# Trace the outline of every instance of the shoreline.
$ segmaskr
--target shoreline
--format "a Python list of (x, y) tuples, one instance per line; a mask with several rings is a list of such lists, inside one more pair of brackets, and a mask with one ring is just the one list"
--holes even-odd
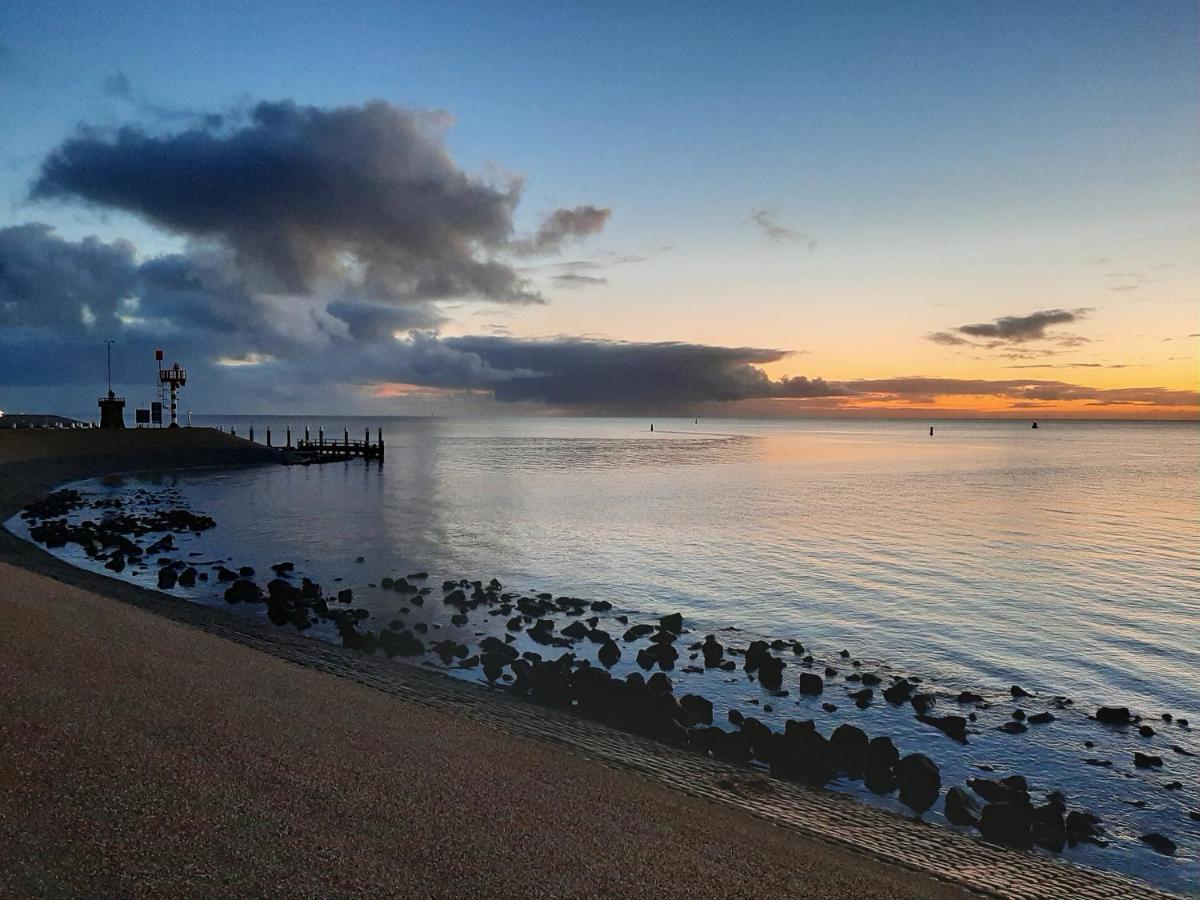
[[(337, 647), (264, 627), (259, 623), (71, 566), (5, 530), (0, 531), (0, 561), (205, 631), (313, 670), (357, 681), (426, 709), (452, 712), (466, 722), (483, 724), (550, 749), (565, 748), (573, 755), (632, 773), (754, 819), (786, 827), (796, 840), (819, 841), (822, 847), (847, 849), (894, 867), (902, 879), (919, 873), (974, 890), (1006, 896), (1168, 896), (1130, 879), (1016, 851), (1000, 849), (961, 834), (914, 821), (863, 804), (851, 798), (770, 778), (755, 770), (687, 754), (674, 753), (659, 743), (415, 666), (396, 666)], [(116, 471), (179, 468), (180, 455), (152, 460), (172, 465), (148, 465), (135, 453), (56, 457), (53, 462), (6, 459), (0, 444), (0, 510), (6, 518), (56, 484)], [(220, 466), (245, 457), (237, 446), (213, 447), (200, 454), (188, 453), (187, 462)]]

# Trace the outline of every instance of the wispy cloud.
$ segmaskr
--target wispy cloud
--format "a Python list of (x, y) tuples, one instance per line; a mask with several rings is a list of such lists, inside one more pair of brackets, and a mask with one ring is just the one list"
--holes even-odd
[(779, 221), (777, 211), (771, 208), (755, 208), (749, 213), (748, 221), (752, 223), (758, 227), (762, 236), (769, 241), (776, 243), (798, 243), (810, 251), (814, 250), (818, 244), (817, 240), (806, 234), (786, 226)]

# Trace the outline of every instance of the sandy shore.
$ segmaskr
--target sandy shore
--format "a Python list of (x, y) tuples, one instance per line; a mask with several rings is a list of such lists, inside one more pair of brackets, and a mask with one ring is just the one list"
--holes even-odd
[[(53, 577), (61, 564), (6, 534), (0, 558), (0, 713), (0, 894), (284, 895), (699, 896), (936, 897), (962, 894), (945, 883), (773, 825), (742, 811), (697, 799), (549, 746), (286, 661)], [(250, 445), (216, 432), (0, 432), (0, 520), (55, 483), (108, 471), (261, 461), (265, 457)]]
[(6, 687), (0, 699), (0, 891), (21, 894), (278, 894), (723, 896), (762, 895), (935, 897), (957, 893), (943, 884), (789, 832), (738, 812), (697, 800), (540, 744), (393, 698), (353, 682), (299, 667), (107, 598), (0, 563), (0, 680)]

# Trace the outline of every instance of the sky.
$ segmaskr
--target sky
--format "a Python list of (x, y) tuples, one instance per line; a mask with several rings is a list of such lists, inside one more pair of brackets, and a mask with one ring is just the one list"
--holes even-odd
[(41, 3), (0, 8), (0, 409), (93, 416), (104, 382), (105, 340), (113, 340), (115, 387), (136, 406), (152, 398), (156, 347), (190, 371), (182, 405), (199, 413), (553, 413), (1197, 418), (1200, 413), (1200, 58), (1194, 2), (515, 3)]

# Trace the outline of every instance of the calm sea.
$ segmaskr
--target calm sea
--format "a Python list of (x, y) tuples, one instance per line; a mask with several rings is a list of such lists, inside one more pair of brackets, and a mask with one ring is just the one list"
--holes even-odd
[[(826, 732), (842, 720), (896, 735), (902, 749), (929, 749), (948, 782), (976, 774), (979, 765), (1035, 776), (1044, 788), (1063, 787), (1071, 801), (1102, 813), (1113, 845), (1077, 851), (1071, 858), (1140, 875), (1178, 890), (1200, 884), (1200, 827), (1186, 812), (1199, 807), (1196, 760), (1170, 747), (1196, 750), (1200, 723), (1200, 427), (1193, 423), (1120, 423), (965, 421), (919, 422), (700, 420), (649, 419), (507, 418), (481, 420), (256, 418), (256, 439), (282, 441), (284, 424), (361, 438), (364, 427), (384, 428), (387, 461), (194, 473), (154, 481), (176, 487), (191, 506), (219, 523), (188, 548), (261, 568), (286, 558), (319, 581), (355, 586), (356, 600), (384, 615), (395, 602), (367, 587), (384, 576), (426, 570), (440, 577), (499, 578), (506, 586), (608, 600), (632, 616), (680, 611), (697, 631), (800, 639), (824, 664), (846, 647), (856, 657), (931, 681), (948, 694), (971, 688), (998, 702), (968, 748), (892, 709), (857, 710), (836, 689), (825, 692), (840, 708), (830, 715), (791, 697), (775, 716), (815, 717)], [(1042, 698), (1064, 694), (1076, 703), (1054, 723), (1017, 737), (994, 732), (1013, 708), (1006, 691), (1015, 682)], [(1100, 704), (1126, 705), (1152, 719), (1159, 734), (1151, 740), (1100, 728), (1084, 716)], [(766, 702), (741, 678), (701, 688), (733, 707)], [(1169, 834), (1180, 846), (1174, 859), (1153, 854), (1136, 839), (1150, 829)], [(1149, 773), (1131, 766), (1135, 748), (1164, 756), (1165, 767)], [(144, 482), (117, 479), (93, 488), (120, 493)], [(1192, 732), (1158, 721), (1167, 712), (1195, 723)], [(246, 418), (205, 421), (249, 431)], [(1110, 768), (1086, 766), (1084, 757), (1109, 757)]]

